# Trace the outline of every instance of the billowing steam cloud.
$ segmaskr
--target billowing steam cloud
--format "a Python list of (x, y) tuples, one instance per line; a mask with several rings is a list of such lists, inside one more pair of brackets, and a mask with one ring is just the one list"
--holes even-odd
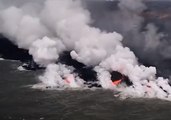
[[(168, 16), (170, 12), (170, 0), (162, 1), (164, 0), (118, 0), (121, 1), (117, 4), (116, 2), (102, 2), (97, 5), (95, 5), (99, 2), (97, 2), (93, 4), (93, 2), (88, 2), (87, 5), (93, 15), (92, 15), (94, 20), (95, 20), (94, 24), (95, 26), (107, 31), (112, 31), (114, 30), (120, 33), (124, 36), (123, 42), (124, 46), (128, 46), (130, 49), (134, 50), (135, 53), (138, 57), (140, 61), (148, 65), (154, 65), (164, 71), (164, 72), (161, 73), (165, 74), (168, 68), (170, 69), (170, 62), (166, 62), (170, 60), (170, 30), (170, 18), (167, 18), (163, 19), (164, 16)], [(160, 7), (156, 6), (160, 4)], [(102, 14), (97, 14), (100, 12)], [(166, 4), (168, 5), (166, 8)], [(112, 8), (112, 7), (112, 6), (116, 8)], [(168, 74), (165, 76), (169, 76)], [(115, 5), (116, 3), (117, 7)]]
[[(130, 25), (126, 28), (124, 28), (120, 31), (124, 34), (125, 38), (129, 38), (128, 39), (124, 41), (126, 45), (131, 47), (132, 48), (136, 49), (138, 55), (139, 54), (143, 54), (143, 61), (152, 63), (156, 58), (157, 60), (159, 56), (163, 56), (161, 49), (165, 49), (163, 47), (165, 46), (167, 49), (167, 46), (163, 44), (165, 44), (165, 43), (162, 39), (164, 36), (164, 34), (158, 32), (158, 28), (152, 23), (147, 23), (146, 27), (143, 29), (147, 29), (145, 31), (141, 30), (143, 27), (145, 20), (141, 15), (143, 11), (147, 9), (147, 8), (143, 2), (142, 0), (136, 1), (135, 3), (135, 0), (127, 0), (129, 1), (127, 5), (125, 2), (126, 1), (121, 1), (119, 5), (120, 11), (118, 14), (119, 14), (119, 16), (124, 18), (121, 24), (124, 23), (125, 23), (125, 25), (122, 26), (125, 27), (127, 23), (127, 25)], [(154, 57), (149, 57), (151, 55)], [(134, 7), (134, 5), (136, 6), (138, 7)], [(157, 50), (158, 52), (155, 51)], [(154, 64), (156, 65), (155, 62)], [(126, 21), (127, 20), (129, 21)]]
[[(156, 78), (156, 71), (155, 67), (146, 67), (139, 64), (133, 52), (128, 48), (123, 46), (121, 42), (123, 38), (122, 35), (116, 32), (107, 32), (91, 26), (92, 22), (89, 11), (84, 8), (83, 7), (81, 2), (76, 0), (47, 0), (37, 9), (29, 4), (14, 6), (8, 6), (7, 8), (3, 8), (0, 12), (0, 32), (14, 42), (18, 47), (28, 49), (34, 60), (36, 62), (42, 66), (47, 67), (44, 75), (40, 76), (40, 79), (43, 85), (52, 87), (84, 87), (83, 80), (78, 77), (77, 74), (73, 73), (73, 68), (69, 66), (61, 64), (57, 64), (59, 54), (66, 50), (69, 51), (72, 58), (88, 66), (93, 66), (98, 75), (98, 79), (103, 88), (110, 89), (115, 89), (121, 91), (121, 96), (146, 97), (169, 98), (171, 94), (171, 88), (168, 84), (168, 79)], [(126, 15), (131, 24), (123, 25), (125, 32), (129, 31), (131, 29), (135, 29), (135, 34), (138, 28), (136, 28), (137, 24), (142, 24), (139, 22), (142, 18), (138, 16), (146, 7), (140, 0), (121, 0), (119, 4), (120, 9), (123, 11), (124, 16)], [(129, 77), (133, 84), (131, 87), (121, 86), (122, 87), (111, 86), (111, 80), (110, 71), (117, 71)], [(156, 28), (151, 24), (147, 25), (148, 32), (144, 32), (146, 41), (148, 41), (148, 46), (150, 49), (153, 42), (150, 35), (156, 35)], [(137, 38), (142, 36), (141, 34), (137, 33)], [(156, 39), (161, 38), (157, 33)], [(157, 42), (155, 46), (159, 46)]]

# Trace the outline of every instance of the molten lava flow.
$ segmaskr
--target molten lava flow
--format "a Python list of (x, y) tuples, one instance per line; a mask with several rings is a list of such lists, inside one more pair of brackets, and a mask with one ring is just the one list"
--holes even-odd
[(124, 79), (122, 74), (120, 72), (116, 71), (112, 71), (111, 74), (112, 85), (114, 85), (115, 86), (120, 84), (123, 80)]
[(112, 84), (116, 86), (117, 85), (118, 85), (122, 82), (121, 78), (120, 80), (113, 81)]
[(76, 83), (75, 78), (73, 74), (68, 74), (70, 75), (67, 75), (65, 79), (64, 78), (65, 83), (69, 85), (71, 87), (72, 87), (76, 88), (80, 86)]

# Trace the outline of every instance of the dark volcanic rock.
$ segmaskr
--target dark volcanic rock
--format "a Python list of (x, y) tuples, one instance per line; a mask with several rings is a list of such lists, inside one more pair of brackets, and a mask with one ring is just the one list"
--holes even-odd
[(30, 70), (36, 70), (42, 68), (40, 67), (39, 66), (39, 65), (35, 63), (31, 55), (29, 55), (28, 50), (19, 48), (6, 38), (2, 36), (0, 36), (0, 56), (5, 59), (16, 60), (18, 60), (24, 63), (23, 66), (25, 69)]
[(23, 49), (19, 48), (6, 38), (2, 36), (0, 36), (0, 54), (2, 58), (7, 59), (15, 60), (19, 60), (23, 62), (30, 60), (32, 60), (32, 56), (30, 54), (29, 56), (28, 50)]
[(33, 59), (31, 60), (29, 60), (22, 65), (22, 67), (28, 70), (32, 70), (45, 69), (44, 67), (40, 67), (36, 62), (35, 63)]
[(97, 81), (97, 74), (93, 69), (93, 67), (84, 65), (84, 64), (77, 61), (71, 58), (70, 53), (69, 51), (66, 51), (64, 52), (60, 55), (58, 63), (59, 62), (63, 64), (70, 65), (68, 66), (73, 66), (75, 69), (75, 71), (73, 72), (78, 73), (79, 77), (87, 81)]
[(124, 83), (129, 86), (133, 85), (133, 84), (128, 77), (124, 75), (117, 71), (112, 71), (111, 74), (111, 80), (114, 81), (118, 80), (122, 80), (122, 83)]

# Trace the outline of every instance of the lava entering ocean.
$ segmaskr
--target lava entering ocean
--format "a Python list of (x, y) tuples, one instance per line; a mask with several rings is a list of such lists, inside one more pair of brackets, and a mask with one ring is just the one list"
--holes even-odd
[[(122, 45), (123, 36), (116, 32), (110, 32), (104, 31), (99, 28), (93, 26), (93, 21), (91, 18), (91, 13), (87, 10), (82, 1), (76, 0), (45, 0), (37, 3), (32, 1), (19, 5), (7, 5), (4, 3), (0, 10), (0, 33), (9, 39), (19, 48), (26, 49), (32, 57), (30, 59), (32, 60), (31, 65), (34, 70), (34, 66), (45, 68), (45, 73), (39, 77), (41, 83), (32, 87), (55, 88), (82, 88), (101, 87), (105, 89), (118, 90), (121, 97), (143, 97), (154, 98), (152, 97), (171, 100), (171, 88), (168, 82), (170, 80), (160, 77), (156, 77), (156, 67), (147, 67), (139, 63), (134, 53), (127, 47)], [(140, 13), (146, 9), (145, 4), (140, 0), (119, 0), (118, 7), (123, 11), (118, 16), (122, 17), (121, 15), (127, 16), (129, 21), (133, 20), (142, 21), (141, 18)], [(151, 39), (151, 35), (156, 35), (155, 27), (151, 23), (146, 26), (148, 30), (142, 34), (136, 33), (140, 36), (144, 35), (145, 40), (149, 40), (147, 45), (150, 46), (149, 42), (153, 42)], [(124, 31), (129, 31), (129, 29), (133, 29), (137, 30), (136, 25), (140, 24), (141, 22), (132, 21), (131, 24), (123, 25)], [(161, 36), (157, 35), (156, 39), (158, 40)], [(157, 41), (154, 47), (158, 46)], [(29, 68), (26, 64), (24, 67)]]

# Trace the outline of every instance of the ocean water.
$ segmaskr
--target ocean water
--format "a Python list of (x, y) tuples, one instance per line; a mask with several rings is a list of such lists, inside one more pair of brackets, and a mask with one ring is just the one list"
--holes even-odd
[(98, 89), (94, 90), (44, 90), (34, 89), (30, 86), (39, 82), (37, 78), (38, 75), (41, 74), (41, 71), (20, 71), (16, 69), (20, 64), (20, 62), (14, 61), (4, 61), (0, 61), (0, 120), (169, 120), (171, 117), (171, 102), (167, 101), (160, 100), (154, 99), (145, 99), (141, 98), (137, 99), (130, 98), (122, 100), (113, 96), (113, 92), (109, 90)]

